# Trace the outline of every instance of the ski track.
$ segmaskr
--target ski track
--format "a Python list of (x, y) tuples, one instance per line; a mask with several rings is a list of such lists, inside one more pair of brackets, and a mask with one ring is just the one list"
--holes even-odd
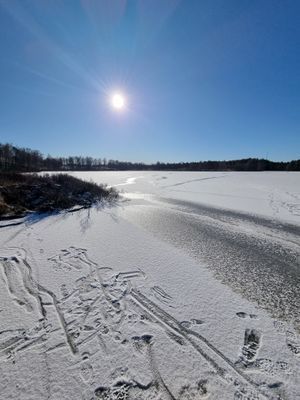
[[(232, 388), (235, 399), (281, 399), (280, 395), (276, 392), (281, 385), (265, 387), (251, 377), (247, 371), (270, 375), (289, 370), (288, 366), (274, 361), (259, 358), (259, 351), (262, 338), (260, 332), (254, 329), (246, 328), (244, 335), (244, 341), (241, 345), (239, 359), (235, 362), (231, 360), (208, 339), (192, 328), (197, 325), (201, 325), (203, 321), (195, 319), (179, 322), (161, 307), (171, 307), (173, 299), (165, 290), (158, 286), (149, 288), (153, 301), (135, 287), (137, 282), (145, 283), (146, 275), (140, 268), (125, 272), (114, 271), (110, 268), (100, 267), (88, 257), (86, 249), (72, 247), (62, 250), (48, 259), (49, 265), (54, 271), (58, 269), (82, 271), (83, 275), (76, 281), (76, 285), (70, 293), (63, 283), (59, 293), (55, 293), (36, 281), (29, 260), (17, 254), (0, 257), (1, 272), (4, 276), (8, 296), (28, 313), (36, 313), (38, 324), (30, 329), (19, 329), (8, 331), (0, 331), (0, 362), (11, 359), (26, 351), (43, 351), (45, 355), (68, 349), (69, 353), (74, 359), (74, 366), (79, 363), (81, 378), (86, 385), (92, 385), (91, 389), (96, 397), (102, 399), (130, 399), (130, 393), (138, 398), (187, 399), (207, 398), (209, 389), (209, 379), (190, 383), (181, 388), (177, 397), (161, 375), (159, 363), (155, 355), (155, 348), (160, 336), (154, 335), (158, 325), (168, 338), (179, 346), (191, 349), (210, 365), (212, 371), (219, 379)], [(145, 357), (145, 364), (152, 374), (151, 381), (147, 383), (138, 382), (132, 377), (119, 375), (109, 386), (99, 386), (91, 383), (94, 375), (93, 359), (99, 350), (109, 355), (113, 343), (123, 346), (131, 345), (135, 352)], [(126, 336), (126, 327), (142, 322), (151, 333), (138, 336)], [(296, 334), (290, 331), (287, 335), (287, 345), (296, 357), (299, 352), (299, 343)], [(237, 317), (251, 320), (256, 315), (239, 312)], [(98, 350), (86, 351), (89, 345), (96, 346)], [(279, 322), (274, 328), (281, 330)]]
[(218, 179), (226, 177), (226, 175), (223, 175), (219, 176), (214, 176), (202, 178), (200, 178), (189, 180), (184, 181), (180, 182), (170, 185), (162, 186), (162, 188), (167, 188), (180, 186), (191, 183), (203, 181), (214, 179)]

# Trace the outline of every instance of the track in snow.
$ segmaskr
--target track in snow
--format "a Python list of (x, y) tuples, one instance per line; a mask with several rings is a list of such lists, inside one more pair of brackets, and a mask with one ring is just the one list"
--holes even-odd
[(256, 216), (204, 206), (182, 201), (161, 198), (154, 202), (147, 202), (143, 205), (129, 205), (125, 211), (124, 216), (131, 222), (146, 229), (147, 231), (181, 249), (209, 267), (221, 281), (229, 285), (247, 298), (268, 310), (275, 317), (289, 321), (293, 321), (296, 328), (300, 330), (300, 227), (294, 225)]

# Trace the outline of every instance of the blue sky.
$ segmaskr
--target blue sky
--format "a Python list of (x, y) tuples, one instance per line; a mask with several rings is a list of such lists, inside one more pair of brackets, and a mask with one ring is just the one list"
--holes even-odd
[[(77, 154), (131, 161), (185, 161), (215, 159), (231, 159), (251, 156), (282, 160), (300, 158), (300, 1), (280, 0), (93, 0), (0, 0), (0, 141), (37, 149), (53, 155), (72, 155)], [(108, 100), (115, 90), (121, 90), (126, 97), (128, 106), (122, 113), (112, 109)]]

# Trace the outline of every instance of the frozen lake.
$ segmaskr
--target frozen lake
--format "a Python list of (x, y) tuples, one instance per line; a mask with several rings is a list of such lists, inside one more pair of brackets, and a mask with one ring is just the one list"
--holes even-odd
[(132, 194), (135, 198), (139, 195), (152, 195), (179, 200), (184, 200), (201, 204), (250, 213), (291, 222), (300, 225), (300, 172), (179, 172), (127, 171), (125, 172), (72, 172), (71, 174), (87, 180), (92, 180), (99, 183), (105, 183), (114, 186), (128, 195)]
[(27, 218), (22, 225), (0, 228), (0, 398), (41, 399), (157, 399), (225, 399), (297, 399), (299, 391), (300, 353), (299, 327), (300, 287), (299, 263), (300, 259), (300, 173), (226, 173), (143, 172), (78, 172), (73, 174), (85, 179), (114, 186), (123, 194), (119, 204), (72, 213)]

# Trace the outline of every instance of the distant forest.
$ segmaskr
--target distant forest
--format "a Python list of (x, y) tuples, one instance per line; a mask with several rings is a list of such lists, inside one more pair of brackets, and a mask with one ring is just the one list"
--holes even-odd
[(158, 162), (153, 164), (137, 163), (114, 160), (108, 160), (105, 158), (96, 158), (80, 156), (58, 157), (44, 156), (40, 151), (17, 147), (10, 144), (0, 144), (0, 171), (34, 172), (43, 171), (69, 171), (73, 170), (80, 171), (124, 170), (141, 170), (196, 171), (296, 171), (300, 171), (300, 159), (287, 162), (275, 162), (265, 159), (251, 158), (227, 161), (202, 161), (190, 162), (168, 163)]

